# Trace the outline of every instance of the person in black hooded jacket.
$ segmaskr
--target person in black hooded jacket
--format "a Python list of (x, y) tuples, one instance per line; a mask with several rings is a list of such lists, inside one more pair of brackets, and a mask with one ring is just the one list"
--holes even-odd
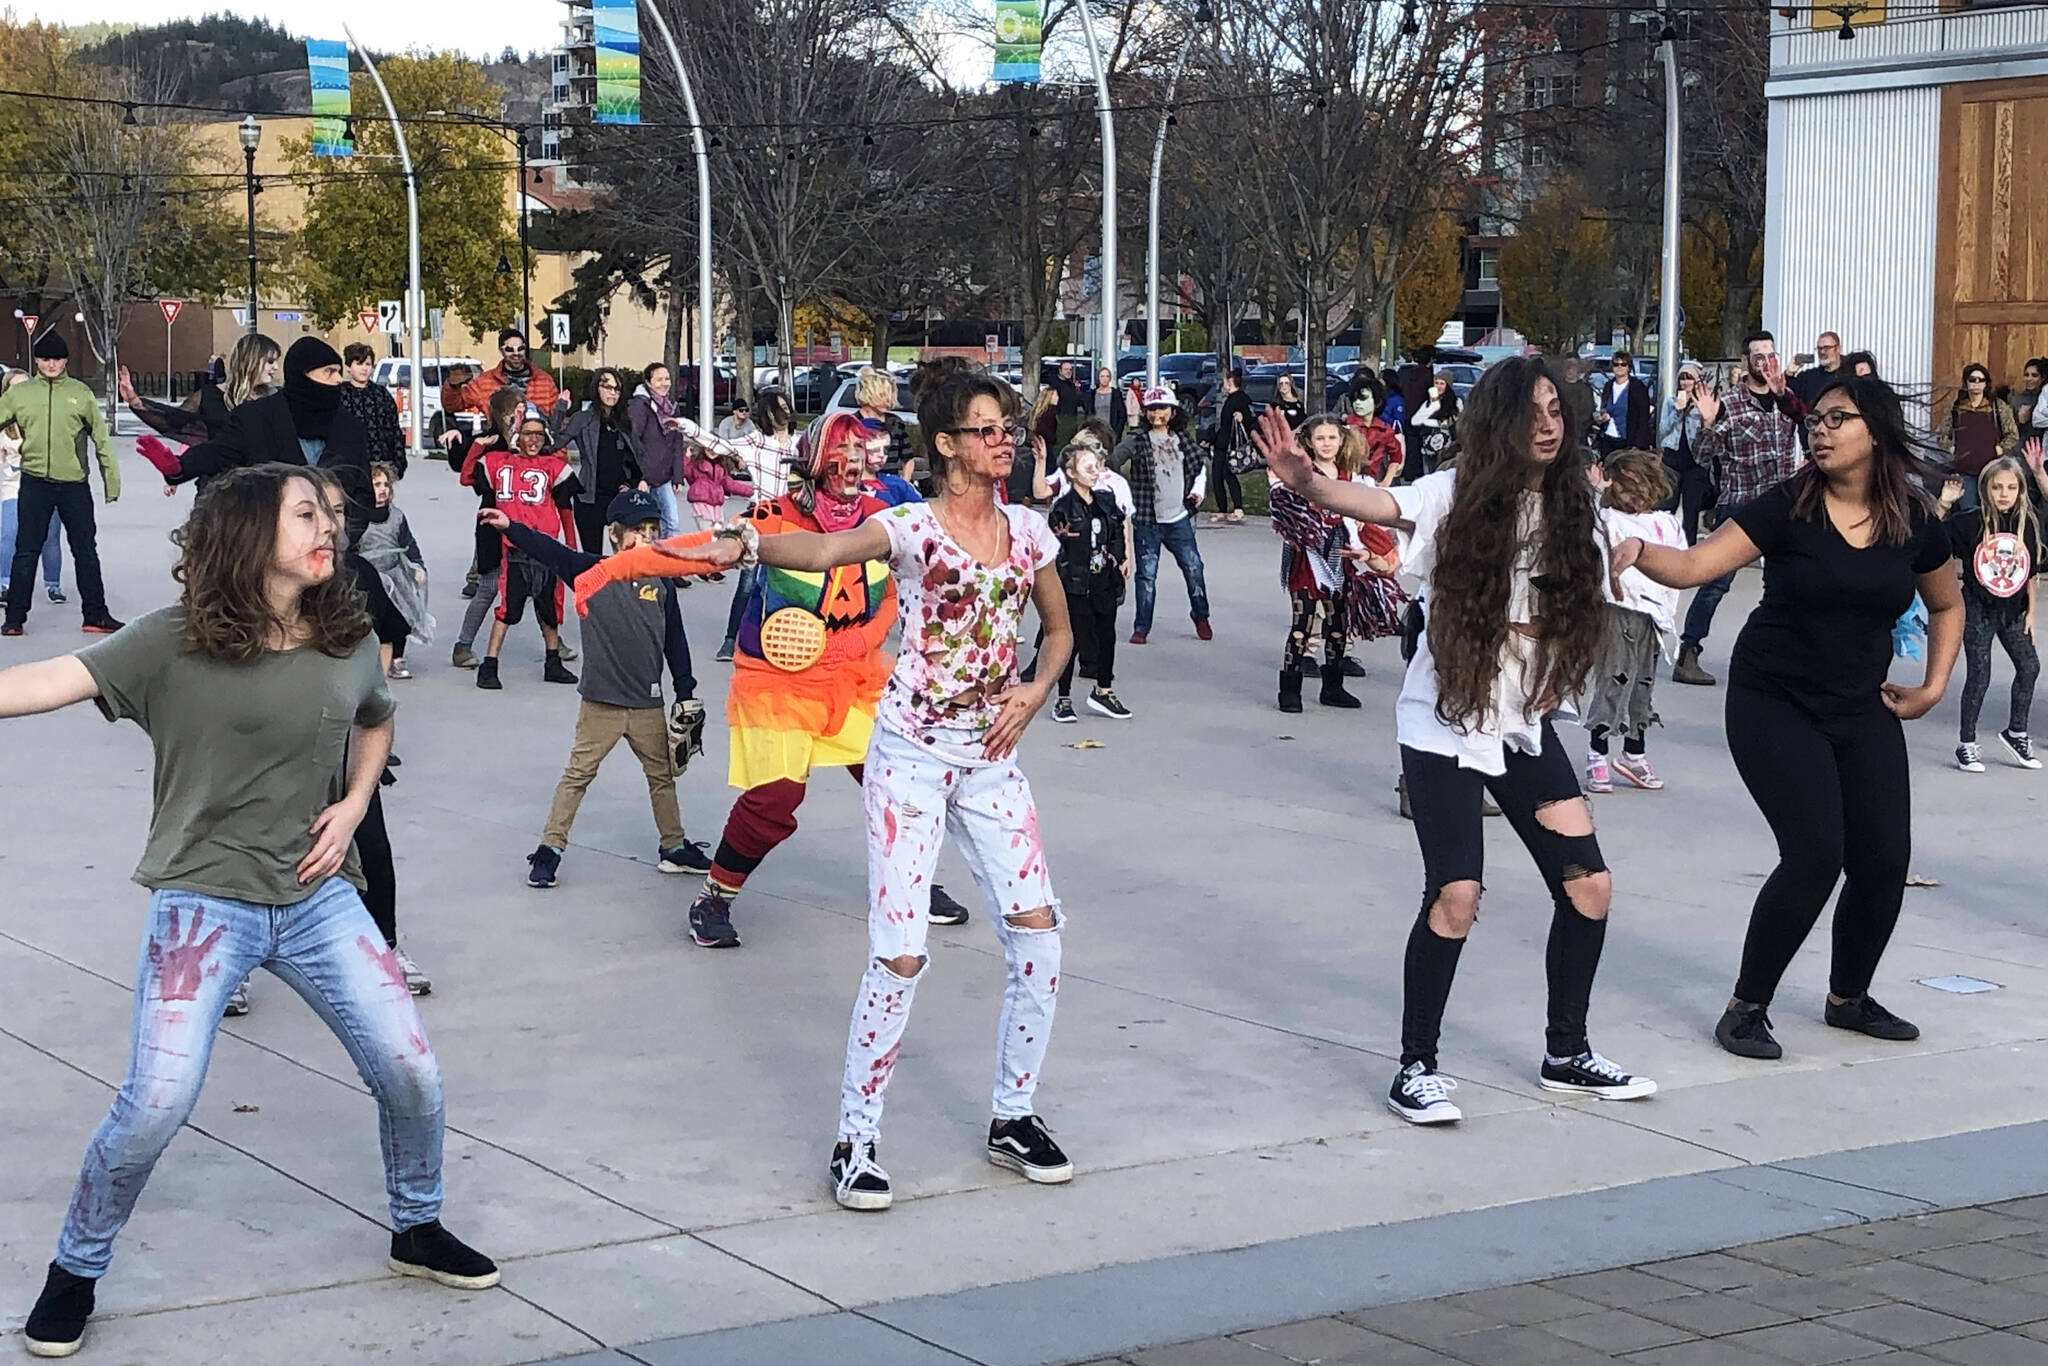
[[(242, 403), (231, 411), (227, 425), (216, 437), (184, 450), (175, 472), (165, 474), (167, 484), (204, 481), (226, 470), (269, 463), (317, 467), (334, 479), (345, 496), (346, 562), (367, 594), (377, 575), (354, 549), (376, 508), (367, 435), (355, 416), (342, 406), (340, 388), (344, 381), (342, 357), (321, 339), (304, 335), (285, 353), (280, 391)], [(404, 973), (409, 990), (417, 996), (431, 992), (431, 981), (397, 944), (395, 870), (379, 792), (355, 834), (367, 884), (364, 900)], [(245, 982), (232, 993), (226, 1013), (238, 1016), (249, 1012)]]
[(354, 415), (341, 406), (343, 367), (340, 355), (318, 337), (305, 336), (294, 342), (284, 356), (284, 380), (280, 391), (242, 404), (231, 411), (227, 427), (214, 438), (187, 449), (180, 458), (178, 473), (166, 477), (170, 484), (205, 480), (225, 470), (266, 463), (317, 466), (335, 478), (346, 496), (345, 520), (349, 544), (358, 539), (374, 506), (367, 435)]

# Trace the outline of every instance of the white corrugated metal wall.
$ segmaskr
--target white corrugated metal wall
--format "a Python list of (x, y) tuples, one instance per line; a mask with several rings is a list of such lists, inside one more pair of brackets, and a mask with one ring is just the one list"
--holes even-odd
[(1764, 325), (1778, 336), (1780, 354), (1809, 351), (1818, 331), (1840, 333), (1846, 350), (1869, 349), (1878, 359), (1881, 373), (1903, 387), (1922, 388), (1931, 380), (1936, 223), (1941, 200), (1939, 169), (1940, 87), (1927, 87), (1774, 99), (1772, 103), (1766, 214)]

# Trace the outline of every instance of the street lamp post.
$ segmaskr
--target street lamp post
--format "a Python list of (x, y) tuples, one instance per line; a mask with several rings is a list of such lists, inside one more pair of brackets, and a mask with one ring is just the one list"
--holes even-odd
[(245, 155), (245, 182), (247, 205), (248, 328), (252, 334), (258, 330), (258, 302), (256, 227), (256, 191), (255, 158), (262, 134), (261, 125), (253, 114), (247, 114), (239, 125), (239, 139)]
[[(1165, 90), (1165, 103), (1155, 137), (1148, 194), (1147, 317), (1146, 337), (1147, 355), (1147, 389), (1157, 387), (1159, 371), (1160, 187), (1167, 130), (1175, 118), (1172, 106), (1176, 89), (1195, 37), (1195, 30), (1190, 28), (1179, 51)], [(1213, 16), (1204, 0), (1197, 7), (1193, 22), (1198, 25), (1212, 22)]]
[(528, 151), (529, 145), (526, 126), (522, 125), (516, 129), (516, 144), (518, 159), (519, 188), (517, 201), (519, 212), (519, 240), (521, 249), (522, 307), (522, 330), (530, 331), (533, 326), (530, 295), (531, 261), (529, 245), (528, 166)]
[(1681, 344), (1679, 335), (1680, 167), (1680, 82), (1676, 56), (1676, 32), (1669, 0), (1660, 0), (1661, 29), (1659, 45), (1665, 72), (1665, 162), (1660, 289), (1658, 374), (1660, 396), (1668, 397), (1676, 392), (1676, 376)]
[(1102, 214), (1100, 287), (1103, 364), (1115, 375), (1119, 338), (1117, 287), (1117, 164), (1112, 110), (1105, 69), (1088, 0), (1076, 0), (1096, 91), (1102, 148)]
[(386, 108), (400, 160), (407, 193), (408, 219), (408, 287), (404, 307), (408, 339), (410, 449), (416, 453), (422, 449), (422, 373), (420, 339), (422, 304), (420, 240), (417, 182), (406, 139), (391, 98), (372, 58), (344, 23), (344, 34), (349, 44), (361, 58)]
[(713, 426), (713, 380), (711, 217), (710, 180), (706, 140), (691, 82), (672, 31), (659, 5), (650, 4), (639, 11), (643, 17), (654, 21), (676, 74), (690, 123), (697, 173), (698, 209), (698, 312), (699, 424), (708, 430)]

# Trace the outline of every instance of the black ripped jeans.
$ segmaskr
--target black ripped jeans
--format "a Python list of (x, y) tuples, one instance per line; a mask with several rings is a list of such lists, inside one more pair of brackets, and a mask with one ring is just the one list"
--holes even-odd
[(1545, 720), (1539, 754), (1506, 751), (1504, 773), (1494, 778), (1460, 766), (1454, 758), (1401, 746), (1401, 760), (1426, 876), (1422, 908), (1408, 940), (1405, 966), (1401, 1065), (1420, 1061), (1434, 1071), (1442, 1018), (1464, 941), (1440, 936), (1428, 922), (1443, 887), (1454, 882), (1483, 882), (1484, 859), (1482, 795), (1489, 792), (1529, 852), (1553, 897), (1553, 919), (1546, 952), (1548, 995), (1546, 1050), (1553, 1057), (1573, 1057), (1588, 1050), (1586, 1027), (1591, 988), (1603, 946), (1606, 921), (1581, 914), (1568, 895), (1570, 882), (1607, 871), (1596, 835), (1563, 835), (1545, 825), (1538, 815), (1546, 806), (1583, 800), (1576, 765)]

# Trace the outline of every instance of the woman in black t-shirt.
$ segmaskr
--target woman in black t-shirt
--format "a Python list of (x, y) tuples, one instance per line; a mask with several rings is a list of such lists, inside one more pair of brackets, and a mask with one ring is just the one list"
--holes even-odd
[[(1941, 698), (1958, 654), (1964, 614), (1945, 529), (1913, 478), (1914, 460), (1898, 397), (1876, 377), (1856, 377), (1825, 392), (1807, 419), (1810, 464), (1748, 504), (1703, 542), (1683, 552), (1626, 539), (1614, 548), (1614, 573), (1633, 566), (1667, 587), (1693, 588), (1764, 556), (1764, 595), (1735, 645), (1725, 715), (1731, 757), (1778, 842), (1780, 861), (1755, 900), (1735, 991), (1716, 1029), (1717, 1042), (1739, 1056), (1774, 1059), (1782, 1055), (1766, 1014), (1780, 980), (1840, 877), (1844, 883), (1835, 918), (1826, 1023), (1892, 1041), (1917, 1039), (1917, 1028), (1874, 1002), (1867, 990), (1899, 915), (1910, 852), (1910, 790), (1902, 721), (1923, 717)], [(1929, 610), (1925, 681), (1915, 688), (1888, 682), (1892, 626), (1918, 590)]]

